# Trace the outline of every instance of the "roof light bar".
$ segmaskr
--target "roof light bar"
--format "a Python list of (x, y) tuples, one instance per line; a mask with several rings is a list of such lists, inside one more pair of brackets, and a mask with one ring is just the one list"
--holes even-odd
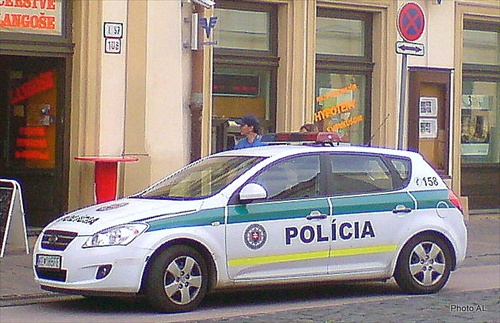
[(338, 144), (342, 142), (347, 142), (341, 138), (339, 134), (335, 132), (285, 132), (283, 133), (274, 133), (264, 134), (261, 141), (269, 143), (315, 143), (319, 144), (332, 143)]

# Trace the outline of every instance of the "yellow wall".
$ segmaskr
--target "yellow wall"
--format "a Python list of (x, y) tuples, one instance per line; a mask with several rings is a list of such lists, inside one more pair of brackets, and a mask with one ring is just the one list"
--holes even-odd
[[(73, 15), (74, 19), (73, 40), (75, 44), (72, 78), (71, 147), (69, 201), (70, 209), (94, 203), (94, 164), (88, 162), (74, 161), (75, 156), (125, 156), (138, 157), (140, 162), (120, 164), (118, 197), (134, 193), (187, 163), (189, 154), (189, 126), (190, 60), (191, 50), (183, 47), (182, 28), (185, 8), (181, 1), (152, 1), (96, 0), (96, 1), (75, 1)], [(105, 54), (104, 49), (103, 22), (123, 22), (124, 34), (122, 41), (122, 50), (120, 54)]]
[[(120, 194), (124, 195), (132, 193), (187, 163), (189, 159), (191, 123), (189, 106), (192, 101), (203, 100), (202, 129), (202, 155), (209, 154), (211, 142), (212, 98), (211, 94), (212, 48), (206, 46), (200, 56), (202, 62), (201, 75), (192, 76), (203, 80), (200, 96), (191, 96), (191, 68), (193, 52), (184, 43), (193, 6), (182, 1), (152, 1), (96, 0), (73, 2), (73, 40), (76, 46), (73, 61), (72, 81), (70, 186), (69, 191), (70, 209), (93, 203), (93, 164), (74, 161), (75, 156), (118, 154), (140, 157), (139, 163), (121, 165)], [(312, 121), (314, 112), (315, 68), (315, 23), (317, 7), (368, 12), (373, 14), (373, 39), (372, 120), (373, 145), (395, 147), (397, 142), (401, 55), (395, 54), (395, 42), (401, 39), (395, 26), (399, 7), (407, 1), (395, 0), (257, 0), (261, 2), (276, 4), (278, 8), (278, 55), (280, 59), (277, 78), (277, 131), (297, 130), (303, 123)], [(428, 21), (426, 30), (420, 41), (426, 45), (426, 57), (410, 57), (409, 66), (448, 68), (454, 69), (453, 89), (452, 166), (453, 188), (459, 192), (460, 149), (459, 134), (460, 128), (460, 111), (457, 107), (461, 91), (461, 54), (462, 22), (465, 16), (477, 19), (499, 19), (499, 5), (497, 0), (444, 0), (440, 6), (434, 1), (416, 0), (424, 9)], [(103, 53), (102, 25), (104, 21), (125, 22), (124, 48), (120, 57)]]

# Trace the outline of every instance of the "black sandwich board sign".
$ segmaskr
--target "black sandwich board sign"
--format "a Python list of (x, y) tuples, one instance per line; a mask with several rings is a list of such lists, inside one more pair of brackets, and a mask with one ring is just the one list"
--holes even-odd
[(21, 187), (17, 181), (5, 179), (0, 179), (0, 257), (4, 256), (8, 248), (11, 251), (24, 251), (29, 255), (29, 250), (23, 202), (22, 198)]

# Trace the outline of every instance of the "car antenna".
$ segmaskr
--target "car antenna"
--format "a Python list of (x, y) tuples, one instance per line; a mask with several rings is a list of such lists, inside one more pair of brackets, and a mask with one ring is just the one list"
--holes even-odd
[(373, 134), (370, 138), (370, 139), (366, 144), (365, 142), (365, 146), (370, 146), (371, 144), (371, 142), (375, 136), (376, 135), (378, 134), (382, 126), (384, 126), (386, 122), (390, 115), (390, 113), (387, 114), (387, 115), (380, 124)]

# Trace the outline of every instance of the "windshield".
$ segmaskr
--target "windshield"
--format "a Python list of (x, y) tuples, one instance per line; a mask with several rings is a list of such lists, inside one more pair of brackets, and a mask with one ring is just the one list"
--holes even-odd
[(218, 192), (223, 188), (263, 159), (262, 157), (236, 156), (212, 157), (195, 163), (188, 167), (178, 172), (173, 174), (157, 184), (151, 187), (144, 192), (133, 197), (140, 198), (169, 199), (196, 199), (208, 197)]

